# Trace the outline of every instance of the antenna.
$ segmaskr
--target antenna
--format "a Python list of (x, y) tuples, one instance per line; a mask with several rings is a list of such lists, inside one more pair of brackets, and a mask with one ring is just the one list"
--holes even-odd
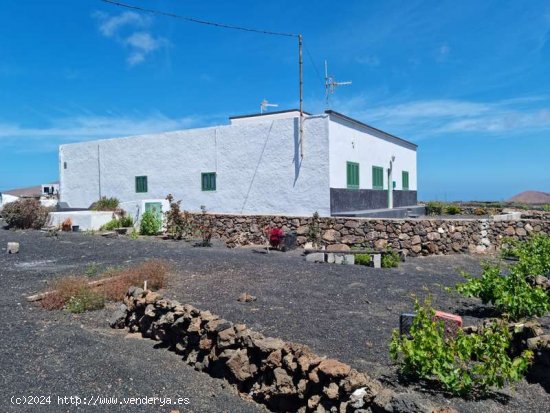
[(328, 64), (325, 59), (325, 86), (326, 108), (330, 108), (330, 97), (334, 94), (336, 89), (339, 86), (350, 85), (353, 83), (350, 81), (337, 82), (334, 76), (328, 74)]
[(277, 107), (280, 105), (276, 104), (272, 104), (270, 103), (265, 99), (263, 99), (260, 106), (261, 113), (267, 112), (269, 106), (270, 107)]

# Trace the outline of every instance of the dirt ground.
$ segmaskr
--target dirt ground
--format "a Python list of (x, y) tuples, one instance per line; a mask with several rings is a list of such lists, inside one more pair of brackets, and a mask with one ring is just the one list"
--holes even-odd
[[(177, 407), (182, 412), (232, 412), (263, 411), (263, 407), (244, 401), (222, 382), (195, 371), (165, 349), (156, 349), (154, 341), (129, 338), (124, 331), (111, 330), (106, 323), (110, 313), (108, 309), (77, 316), (61, 311), (47, 312), (27, 303), (24, 296), (41, 290), (56, 277), (70, 273), (83, 273), (90, 264), (100, 268), (130, 264), (152, 258), (164, 258), (172, 262), (174, 270), (164, 294), (168, 297), (212, 311), (233, 322), (242, 322), (264, 334), (306, 344), (320, 354), (339, 359), (387, 383), (396, 383), (396, 370), (388, 358), (388, 344), (392, 329), (397, 327), (400, 313), (412, 310), (411, 294), (423, 296), (431, 292), (437, 309), (462, 314), (466, 324), (474, 323), (477, 317), (485, 313), (476, 300), (466, 300), (441, 290), (461, 280), (459, 269), (480, 274), (480, 257), (462, 255), (411, 258), (396, 269), (377, 269), (355, 266), (306, 263), (298, 251), (283, 253), (255, 249), (195, 248), (184, 242), (149, 240), (112, 239), (81, 234), (61, 234), (57, 240), (37, 231), (17, 232), (0, 230), (0, 247), (4, 248), (8, 240), (21, 242), (21, 252), (16, 255), (0, 254), (0, 276), (5, 292), (0, 298), (1, 317), (0, 360), (3, 371), (0, 389), (0, 410), (9, 412), (108, 411), (168, 412), (176, 407), (143, 406), (80, 406), (78, 410), (70, 406), (17, 406), (9, 404), (11, 396), (26, 394), (98, 394), (123, 397), (140, 396), (190, 397), (190, 405)], [(449, 404), (461, 412), (550, 412), (550, 396), (540, 384), (522, 381), (513, 389), (506, 389), (490, 399), (470, 401), (455, 398), (448, 400), (441, 394), (424, 394), (439, 404)], [(257, 301), (244, 304), (236, 299), (245, 291), (257, 297)], [(407, 387), (412, 391), (419, 391), (418, 387)]]

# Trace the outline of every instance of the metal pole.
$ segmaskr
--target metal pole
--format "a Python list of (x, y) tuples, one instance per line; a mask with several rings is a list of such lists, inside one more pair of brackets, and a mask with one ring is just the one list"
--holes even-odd
[(304, 118), (303, 109), (303, 69), (302, 46), (303, 40), (301, 34), (298, 35), (299, 57), (299, 103), (300, 115), (299, 128), (300, 150), (300, 156), (302, 160), (304, 155), (303, 148), (303, 122)]
[(100, 200), (102, 196), (101, 187), (101, 178), (100, 159), (100, 147), (98, 144), (97, 149), (98, 157), (97, 155), (98, 165), (98, 184), (99, 198)]

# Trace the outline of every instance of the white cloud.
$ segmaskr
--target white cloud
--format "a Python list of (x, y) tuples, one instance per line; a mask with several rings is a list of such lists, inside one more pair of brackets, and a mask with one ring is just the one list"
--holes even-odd
[(438, 62), (442, 62), (446, 60), (449, 56), (451, 52), (451, 47), (447, 44), (442, 44), (438, 49), (436, 59)]
[(131, 11), (127, 11), (117, 15), (111, 15), (101, 12), (97, 12), (93, 15), (98, 21), (98, 31), (105, 37), (114, 39), (129, 50), (129, 54), (126, 59), (129, 65), (132, 66), (144, 62), (148, 56), (158, 49), (169, 45), (168, 40), (163, 37), (154, 35), (149, 31), (143, 30), (151, 26), (151, 19), (147, 17)]
[(150, 23), (150, 19), (135, 12), (127, 11), (117, 16), (112, 16), (106, 13), (99, 12), (94, 13), (94, 15), (99, 21), (99, 32), (106, 37), (112, 37), (117, 34), (118, 31), (125, 26), (142, 27), (147, 27)]
[(48, 126), (40, 127), (28, 127), (18, 124), (0, 123), (0, 142), (10, 141), (15, 142), (42, 140), (56, 145), (64, 142), (137, 135), (185, 129), (210, 123), (212, 119), (195, 116), (190, 116), (178, 118), (170, 118), (161, 113), (155, 113), (145, 116), (136, 115), (132, 116), (84, 115), (53, 119)]
[(361, 64), (363, 64), (367, 66), (374, 67), (378, 66), (380, 63), (380, 61), (378, 57), (373, 55), (367, 55), (365, 56), (361, 56), (356, 58), (356, 61)]
[(518, 132), (550, 130), (550, 98), (540, 96), (531, 96), (488, 102), (478, 102), (466, 100), (450, 99), (417, 100), (393, 103), (385, 105), (374, 104), (362, 95), (345, 101), (335, 101), (333, 105), (334, 109), (350, 115), (382, 129), (399, 134), (416, 140), (429, 137), (444, 136), (449, 134), (464, 133), (484, 133), (495, 134), (499, 137), (514, 136)]

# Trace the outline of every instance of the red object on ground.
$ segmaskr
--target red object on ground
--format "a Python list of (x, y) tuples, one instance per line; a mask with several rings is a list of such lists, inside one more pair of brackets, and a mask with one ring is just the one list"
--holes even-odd
[(270, 245), (274, 247), (278, 247), (281, 243), (284, 237), (284, 231), (280, 228), (274, 227), (276, 228), (271, 228), (268, 230), (268, 234)]
[(462, 328), (463, 322), (462, 317), (457, 315), (440, 311), (436, 311), (434, 318), (437, 321), (443, 321), (445, 328), (445, 334), (448, 338), (450, 336), (455, 337), (459, 329)]

